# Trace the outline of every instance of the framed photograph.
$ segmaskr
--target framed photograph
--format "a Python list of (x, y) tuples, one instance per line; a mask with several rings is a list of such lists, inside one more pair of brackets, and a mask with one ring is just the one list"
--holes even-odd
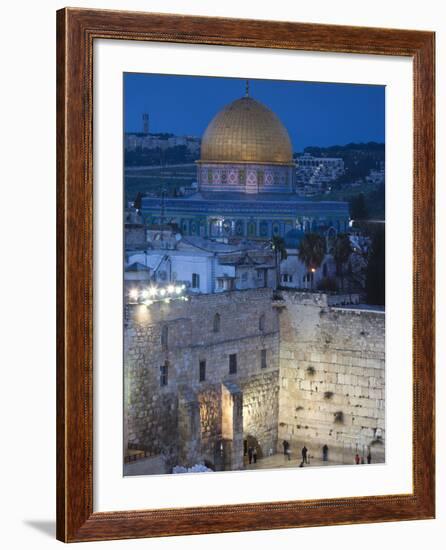
[(434, 417), (434, 32), (76, 9), (66, 8), (57, 13), (58, 280), (57, 419), (57, 538), (69, 542), (433, 518), (435, 512)]

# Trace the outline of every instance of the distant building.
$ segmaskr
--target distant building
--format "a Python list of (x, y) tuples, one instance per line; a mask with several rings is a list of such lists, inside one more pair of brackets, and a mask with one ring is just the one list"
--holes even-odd
[[(176, 223), (184, 235), (212, 238), (225, 238), (269, 240), (274, 236), (283, 236), (292, 229), (323, 232), (331, 226), (340, 231), (347, 231), (349, 216), (348, 203), (339, 201), (308, 201), (297, 196), (295, 182), (295, 164), (293, 159), (291, 142), (286, 128), (274, 113), (263, 104), (246, 95), (224, 107), (211, 121), (203, 136), (200, 159), (197, 163), (197, 191), (185, 197), (170, 197), (164, 200), (156, 197), (145, 196), (142, 200), (142, 213), (147, 223), (160, 223), (162, 209), (167, 223)], [(340, 171), (337, 159), (327, 159), (331, 172)]]
[[(255, 243), (244, 243), (232, 245), (198, 237), (179, 238), (173, 233), (165, 233), (162, 241), (160, 231), (151, 231), (153, 240), (149, 241), (147, 250), (126, 250), (126, 268), (134, 272), (138, 266), (143, 266), (147, 269), (149, 280), (157, 284), (181, 283), (186, 285), (188, 293), (203, 293), (207, 294), (227, 291), (274, 287), (276, 278), (274, 258), (272, 251), (264, 248)], [(135, 276), (128, 276), (127, 280), (134, 280)], [(140, 267), (139, 272), (145, 271)]]
[(377, 185), (383, 184), (385, 180), (385, 171), (384, 166), (379, 167), (381, 168), (375, 169), (371, 169), (369, 173), (365, 178), (367, 183), (371, 183)]
[(320, 282), (324, 279), (336, 279), (336, 267), (333, 258), (330, 254), (326, 255), (320, 267), (313, 272), (309, 273), (308, 269), (298, 256), (300, 243), (305, 234), (303, 231), (295, 230), (291, 230), (285, 237), (285, 244), (287, 251), (287, 258), (280, 262), (280, 286), (284, 288), (303, 289), (317, 289)]
[(315, 157), (308, 153), (303, 153), (305, 154), (297, 159), (296, 176), (296, 184), (298, 191), (304, 194), (319, 193), (321, 189), (326, 187), (344, 173), (345, 170), (343, 158)]
[[(197, 154), (200, 149), (201, 140), (197, 137), (193, 136), (168, 136), (153, 134), (144, 131), (141, 133), (126, 133), (124, 137), (124, 146), (126, 151), (133, 151), (138, 149), (145, 150), (150, 150), (159, 149), (164, 150), (178, 146), (185, 146), (191, 154)], [(145, 128), (149, 129), (148, 120), (146, 125), (143, 118), (143, 131)]]

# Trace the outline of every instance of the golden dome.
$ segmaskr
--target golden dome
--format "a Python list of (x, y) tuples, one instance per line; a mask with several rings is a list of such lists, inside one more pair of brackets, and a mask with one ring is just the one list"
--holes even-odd
[(246, 96), (231, 103), (225, 107), (212, 119), (203, 136), (201, 146), (201, 162), (240, 162), (278, 164), (293, 164), (291, 142), (287, 130), (276, 115), (264, 105), (250, 97)]

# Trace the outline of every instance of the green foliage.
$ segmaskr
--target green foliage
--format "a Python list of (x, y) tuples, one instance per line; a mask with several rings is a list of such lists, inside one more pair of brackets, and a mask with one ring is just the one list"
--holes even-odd
[(336, 265), (337, 274), (341, 277), (341, 283), (342, 289), (344, 286), (344, 265), (348, 260), (352, 252), (352, 249), (349, 236), (347, 234), (339, 233), (335, 239), (333, 246), (333, 255), (334, 261)]
[(125, 186), (126, 200), (130, 201), (136, 199), (138, 193), (144, 194), (148, 193), (160, 195), (163, 189), (166, 191), (166, 196), (174, 196), (180, 187), (189, 187), (196, 179), (196, 167), (193, 163), (174, 167), (168, 165), (146, 168), (142, 167), (139, 169), (126, 170), (125, 175)]
[(360, 193), (361, 194), (355, 196), (351, 198), (350, 203), (350, 218), (357, 220), (363, 220), (368, 218), (368, 211), (364, 194)]
[(338, 157), (344, 158), (344, 156), (353, 154), (354, 152), (363, 153), (372, 153), (384, 155), (385, 147), (384, 143), (372, 142), (368, 142), (366, 143), (350, 143), (342, 146), (340, 145), (335, 145), (328, 147), (324, 147), (310, 146), (305, 148), (303, 152), (309, 153), (315, 156)]
[(333, 257), (336, 265), (342, 265), (347, 262), (352, 252), (352, 249), (349, 236), (343, 233), (339, 233), (335, 239), (333, 247)]
[(368, 219), (376, 219), (385, 220), (385, 184), (380, 184), (375, 190), (368, 193), (365, 197), (367, 212)]
[(186, 145), (179, 145), (162, 149), (158, 147), (153, 149), (145, 149), (137, 148), (134, 150), (125, 150), (125, 166), (155, 166), (169, 164), (180, 164), (193, 162), (198, 159), (198, 152), (193, 153), (189, 151)]
[(324, 277), (318, 282), (317, 289), (321, 291), (329, 291), (333, 292), (337, 291), (337, 285), (336, 280), (332, 277)]
[(141, 210), (142, 204), (142, 196), (143, 196), (141, 192), (138, 192), (134, 201), (134, 208), (138, 210)]
[[(344, 146), (335, 145), (330, 147), (308, 147), (303, 151), (317, 157), (335, 157), (343, 159), (345, 172), (333, 182), (329, 183), (331, 188), (330, 193), (315, 197), (316, 200), (342, 200), (351, 201), (362, 192), (364, 204), (358, 206), (359, 212), (354, 205), (351, 215), (352, 219), (384, 219), (385, 209), (385, 188), (383, 184), (378, 186), (364, 181), (370, 170), (379, 168), (385, 160), (385, 143), (367, 142), (369, 143), (350, 143)], [(350, 187), (349, 184), (360, 181), (364, 182), (358, 187)], [(298, 159), (301, 154), (295, 154)]]
[(285, 242), (283, 238), (279, 236), (273, 236), (271, 240), (271, 248), (277, 253), (280, 258), (280, 260), (284, 260), (288, 257), (287, 250), (285, 244)]
[(304, 264), (308, 270), (314, 269), (318, 269), (321, 265), (325, 256), (325, 241), (323, 237), (316, 233), (306, 233), (302, 239), (299, 246), (298, 257)]
[(385, 305), (385, 229), (383, 224), (374, 229), (372, 237), (372, 244), (366, 274), (366, 298), (368, 304), (377, 305)]
[(280, 285), (280, 262), (286, 259), (288, 255), (284, 239), (279, 236), (273, 236), (271, 240), (271, 248), (274, 252), (275, 263), (276, 271), (276, 290)]

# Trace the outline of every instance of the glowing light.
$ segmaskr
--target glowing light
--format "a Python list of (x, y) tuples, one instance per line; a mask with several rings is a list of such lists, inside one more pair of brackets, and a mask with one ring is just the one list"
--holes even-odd
[(129, 296), (131, 300), (136, 301), (138, 299), (139, 293), (137, 289), (131, 289), (129, 292)]
[(175, 289), (176, 294), (180, 294), (182, 291), (182, 287), (180, 286), (176, 286)]
[(157, 287), (153, 286), (151, 286), (148, 291), (149, 295), (149, 296), (153, 297), (156, 296), (156, 295), (158, 291)]
[(141, 297), (144, 299), (148, 298), (149, 294), (149, 291), (146, 289), (144, 289), (141, 293)]
[(145, 300), (144, 303), (144, 305), (149, 306), (153, 304), (153, 301), (151, 300)]
[(175, 290), (175, 287), (173, 285), (169, 285), (167, 288), (167, 292), (170, 294), (173, 294)]
[(316, 272), (316, 269), (315, 268), (311, 268), (311, 272), (314, 273)]
[(161, 296), (164, 296), (166, 294), (166, 290), (164, 289), (160, 289), (159, 293), (160, 293)]
[(171, 300), (169, 299), (171, 298), (167, 298), (163, 301), (165, 301), (165, 303), (169, 304)]
[(186, 289), (186, 285), (184, 283), (181, 287), (182, 290), (184, 291)]

